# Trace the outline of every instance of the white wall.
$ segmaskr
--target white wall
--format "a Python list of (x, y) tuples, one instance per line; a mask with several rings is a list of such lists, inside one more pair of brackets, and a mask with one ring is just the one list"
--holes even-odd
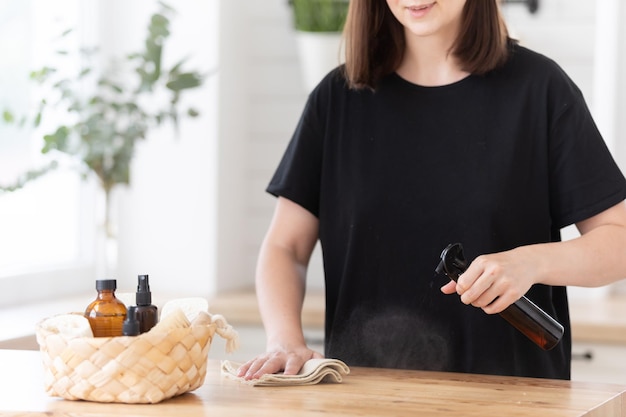
[[(620, 0), (598, 0), (597, 4), (598, 12), (598, 21), (596, 45), (595, 80), (596, 94), (600, 100), (594, 107), (597, 111), (596, 120), (616, 155), (622, 169), (626, 168), (626, 142), (624, 138), (626, 134), (626, 120), (623, 116), (626, 111), (626, 79), (623, 75), (626, 71), (626, 28), (623, 23), (626, 18), (626, 4)], [(620, 51), (619, 55), (613, 52)]]
[[(626, 71), (626, 28), (623, 23), (626, 19), (626, 4), (621, 0), (598, 0), (598, 22), (597, 32), (599, 36), (596, 40), (595, 84), (597, 99), (594, 108), (596, 117), (600, 130), (604, 133), (618, 163), (626, 174), (626, 117), (626, 79), (623, 75)], [(626, 294), (626, 279), (611, 286), (611, 290), (618, 293)], [(616, 50), (620, 53), (611, 53)]]
[[(220, 73), (212, 80), (217, 91), (209, 90), (206, 97), (216, 93), (218, 119), (210, 118), (195, 128), (185, 124), (190, 131), (204, 133), (190, 137), (185, 133), (177, 143), (164, 132), (151, 136), (138, 153), (133, 169), (132, 186), (120, 196), (120, 247), (118, 279), (130, 286), (138, 273), (150, 273), (154, 288), (185, 294), (192, 292), (207, 294), (253, 286), (257, 252), (270, 219), (275, 199), (263, 192), (286, 146), (306, 99), (306, 93), (301, 80), (287, 0), (247, 0), (235, 2), (228, 0), (204, 2), (202, 7), (191, 0), (175, 2), (175, 6), (189, 31), (203, 41), (181, 46), (182, 51), (194, 50), (210, 62), (216, 58)], [(110, 40), (112, 50), (127, 45), (144, 32), (138, 31), (119, 34)], [(320, 256), (316, 251), (309, 282), (310, 286), (322, 287)], [(117, 0), (103, 10), (104, 19), (114, 19), (124, 5)], [(133, 14), (147, 13), (148, 6), (132, 3)], [(173, 29), (175, 36), (183, 36), (178, 27)], [(214, 19), (219, 19), (219, 39), (215, 34), (218, 29)], [(188, 17), (195, 14), (198, 23)], [(214, 47), (217, 55), (210, 55)]]
[(617, 28), (617, 33), (618, 39), (616, 47), (620, 52), (617, 61), (617, 70), (615, 73), (616, 86), (615, 84), (616, 93), (614, 114), (615, 116), (615, 135), (614, 142), (616, 151), (620, 165), (625, 172), (626, 170), (626, 117), (623, 116), (626, 114), (626, 77), (623, 76), (626, 72), (626, 26), (622, 23), (626, 21), (626, 5), (623, 1), (618, 0), (616, 6), (619, 8), (616, 14), (618, 23)]
[(579, 85), (588, 101), (593, 101), (593, 64), (595, 41), (596, 9), (583, 0), (540, 0), (540, 6), (538, 12), (534, 14), (530, 14), (525, 6), (514, 4), (508, 4), (503, 7), (503, 12), (512, 33), (526, 46), (546, 55), (559, 63), (575, 82)]
[[(136, 274), (150, 274), (153, 292), (174, 295), (207, 295), (215, 291), (217, 231), (217, 95), (218, 75), (209, 78), (199, 91), (192, 91), (183, 102), (199, 109), (201, 117), (197, 119), (186, 119), (181, 123), (180, 137), (176, 137), (171, 127), (166, 126), (151, 134), (137, 151), (131, 174), (131, 186), (117, 193), (119, 238), (118, 288), (131, 291), (136, 284)], [(178, 11), (171, 21), (172, 36), (166, 47), (164, 59), (171, 64), (189, 55), (185, 68), (211, 71), (218, 67), (218, 1), (177, 0), (169, 3)], [(104, 48), (109, 51), (136, 50), (141, 47), (149, 15), (157, 10), (156, 2), (129, 2), (120, 0), (99, 2), (100, 30)]]
[[(270, 219), (275, 199), (264, 191), (295, 127), (306, 98), (306, 92), (302, 85), (296, 53), (294, 34), (291, 28), (289, 11), (286, 0), (250, 0), (235, 2), (223, 0), (221, 19), (223, 24), (221, 60), (223, 76), (220, 85), (220, 161), (220, 234), (218, 287), (222, 289), (253, 285), (255, 263), (260, 244)], [(321, 275), (318, 261), (314, 261), (315, 265), (309, 281), (321, 287)]]

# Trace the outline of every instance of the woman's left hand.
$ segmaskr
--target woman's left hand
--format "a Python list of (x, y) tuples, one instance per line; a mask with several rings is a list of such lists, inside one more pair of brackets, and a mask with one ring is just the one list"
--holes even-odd
[(524, 295), (535, 282), (538, 275), (538, 271), (533, 265), (537, 264), (528, 255), (528, 251), (524, 251), (522, 247), (510, 251), (478, 256), (470, 265), (464, 273), (460, 275), (456, 283), (452, 281), (442, 287), (441, 291), (448, 294), (458, 293), (461, 297), (461, 301), (466, 304), (481, 308), (488, 314), (493, 314), (501, 312)]

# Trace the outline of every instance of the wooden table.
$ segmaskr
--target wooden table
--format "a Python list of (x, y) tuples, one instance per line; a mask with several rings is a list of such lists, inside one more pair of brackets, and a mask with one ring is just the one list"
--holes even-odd
[(218, 361), (210, 361), (205, 384), (196, 391), (153, 405), (106, 404), (50, 398), (43, 391), (41, 361), (37, 351), (0, 350), (0, 416), (174, 416), (178, 417), (199, 416), (225, 417), (234, 416), (374, 416), (378, 417), (391, 416), (499, 416), (626, 416), (626, 387), (617, 385), (491, 376), (361, 368), (353, 368), (342, 384), (321, 384), (313, 386), (260, 388), (248, 386), (220, 377)]
[(572, 327), (572, 334), (574, 341), (581, 342), (586, 342), (609, 343), (613, 344), (626, 345), (626, 294), (608, 296), (606, 299), (576, 299), (570, 300), (570, 312)]

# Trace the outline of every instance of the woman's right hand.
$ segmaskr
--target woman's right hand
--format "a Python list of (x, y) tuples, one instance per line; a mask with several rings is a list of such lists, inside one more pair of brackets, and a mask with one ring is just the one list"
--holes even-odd
[(293, 348), (280, 348), (271, 350), (252, 359), (240, 366), (237, 375), (247, 380), (257, 379), (266, 374), (274, 374), (282, 371), (286, 375), (295, 375), (301, 370), (305, 362), (314, 358), (323, 358), (324, 356), (318, 352), (311, 350), (306, 345)]

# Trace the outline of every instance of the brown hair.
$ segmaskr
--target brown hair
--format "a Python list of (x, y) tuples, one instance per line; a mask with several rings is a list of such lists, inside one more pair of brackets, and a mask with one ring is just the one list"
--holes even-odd
[[(374, 88), (380, 79), (396, 70), (400, 64), (405, 50), (404, 28), (389, 9), (385, 0), (351, 0), (344, 30), (346, 56), (345, 75), (352, 88)], [(499, 10), (498, 0), (467, 0), (463, 10), (461, 26), (457, 39), (451, 51), (460, 60), (463, 70), (476, 74), (484, 74), (503, 64), (508, 57), (508, 31)]]

